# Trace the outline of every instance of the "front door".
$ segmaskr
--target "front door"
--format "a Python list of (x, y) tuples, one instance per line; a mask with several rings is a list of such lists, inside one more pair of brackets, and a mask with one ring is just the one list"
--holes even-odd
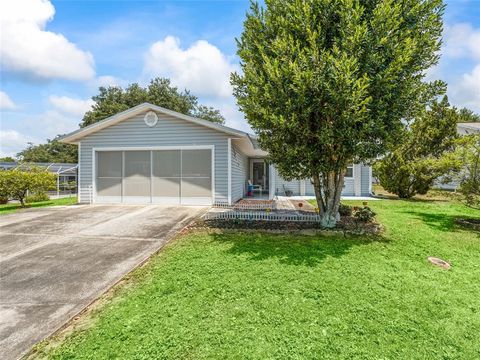
[(253, 185), (257, 185), (261, 186), (263, 192), (267, 192), (268, 190), (268, 176), (267, 165), (264, 160), (260, 159), (252, 159), (251, 162), (251, 179), (253, 183)]

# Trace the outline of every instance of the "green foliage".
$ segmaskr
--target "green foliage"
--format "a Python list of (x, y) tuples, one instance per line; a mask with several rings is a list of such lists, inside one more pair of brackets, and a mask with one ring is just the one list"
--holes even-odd
[(416, 194), (426, 194), (438, 178), (459, 167), (461, 163), (453, 159), (447, 152), (453, 149), (457, 133), (458, 114), (455, 108), (451, 108), (445, 95), (440, 102), (434, 101), (428, 109), (418, 116), (408, 128), (404, 131), (402, 143), (398, 145), (388, 154), (375, 164), (375, 172), (385, 190), (398, 195), (401, 198), (410, 198)]
[(28, 170), (21, 170), (17, 169), (0, 171), (0, 196), (20, 201), (22, 207), (25, 205), (25, 198), (28, 192), (35, 194), (54, 189), (56, 184), (56, 176), (53, 174), (39, 168), (31, 166)]
[(0, 162), (14, 162), (16, 161), (13, 157), (8, 156), (0, 158)]
[(340, 216), (350, 216), (352, 215), (353, 207), (342, 203), (339, 205), (338, 213), (339, 211)]
[(77, 145), (63, 143), (57, 140), (60, 136), (60, 135), (51, 140), (48, 139), (46, 144), (33, 145), (33, 143), (29, 143), (27, 148), (17, 154), (19, 158), (26, 162), (40, 162), (51, 163), (55, 162), (60, 163), (77, 163), (78, 159)]
[(48, 195), (44, 192), (39, 192), (34, 194), (26, 196), (25, 199), (25, 203), (34, 203), (38, 202), (47, 201), (50, 199)]
[(95, 102), (91, 110), (84, 115), (82, 122), (79, 126), (84, 127), (92, 124), (142, 103), (147, 102), (184, 114), (197, 117), (217, 123), (223, 124), (225, 120), (218, 110), (213, 108), (198, 104), (198, 99), (187, 90), (180, 92), (177, 87), (172, 86), (169, 79), (161, 78), (154, 78), (145, 89), (135, 82), (124, 89), (120, 87), (99, 87), (99, 94), (92, 97)]
[(365, 206), (358, 208), (354, 208), (354, 217), (363, 222), (371, 222), (375, 218), (376, 214), (371, 208), (367, 206)]
[(471, 110), (467, 108), (462, 108), (458, 111), (459, 115), (459, 122), (465, 123), (472, 122), (480, 122), (480, 115), (475, 113)]
[(372, 1), (290, 0), (266, 0), (264, 9), (254, 2), (244, 24), (244, 30), (238, 42), (238, 54), (241, 60), (242, 74), (233, 74), (231, 79), (239, 107), (244, 112), (249, 123), (258, 135), (261, 146), (269, 152), (269, 159), (286, 179), (313, 178), (321, 215), (325, 226), (334, 226), (344, 180), (345, 169), (351, 163), (370, 160), (384, 153), (390, 144), (397, 141), (403, 127), (402, 120), (413, 118), (426, 102), (445, 90), (443, 82), (425, 83), (422, 80), (427, 69), (438, 62), (442, 29), (443, 4), (441, 0)]
[(480, 207), (480, 134), (471, 134), (473, 135), (464, 136), (458, 139), (455, 151), (452, 155), (455, 161), (461, 164), (459, 171), (452, 177), (459, 182), (459, 186), (458, 191), (463, 195), (466, 202), (469, 206)]

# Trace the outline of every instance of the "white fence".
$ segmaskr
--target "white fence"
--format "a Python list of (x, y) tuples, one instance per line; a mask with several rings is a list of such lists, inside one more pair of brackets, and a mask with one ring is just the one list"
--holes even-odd
[(238, 203), (231, 205), (227, 203), (216, 203), (212, 206), (214, 207), (221, 208), (225, 208), (237, 210), (267, 210), (265, 209), (274, 210), (276, 209), (276, 202), (271, 202), (269, 203)]
[(210, 212), (204, 215), (204, 220), (237, 220), (266, 221), (300, 222), (317, 222), (321, 220), (318, 214), (308, 214), (286, 213), (253, 212), (231, 211), (226, 212)]

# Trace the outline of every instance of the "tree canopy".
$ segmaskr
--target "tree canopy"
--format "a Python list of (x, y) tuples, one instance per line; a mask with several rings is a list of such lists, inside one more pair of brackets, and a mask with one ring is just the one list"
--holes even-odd
[(425, 194), (440, 177), (459, 167), (461, 163), (452, 158), (449, 153), (453, 150), (457, 135), (457, 125), (460, 115), (456, 108), (451, 108), (446, 95), (442, 100), (433, 102), (430, 107), (416, 117), (412, 124), (408, 126), (402, 136), (402, 142), (398, 144), (384, 157), (375, 164), (375, 172), (379, 179), (381, 184), (386, 190), (395, 194), (402, 198), (410, 198), (416, 194)]
[(390, 144), (399, 141), (406, 120), (411, 119), (430, 101), (445, 90), (445, 84), (441, 82), (427, 83), (423, 81), (427, 69), (438, 62), (441, 42), (443, 6), (442, 0), (406, 0), (399, 2), (387, 0), (342, 1), (320, 0), (266, 0), (264, 8), (254, 1), (244, 23), (244, 31), (237, 41), (242, 73), (232, 75), (232, 82), (239, 107), (244, 112), (249, 123), (258, 135), (261, 146), (269, 152), (269, 158), (285, 178), (312, 178), (323, 226), (334, 226), (347, 165), (353, 162), (366, 162), (386, 152)]
[(58, 141), (59, 135), (53, 139), (47, 139), (47, 143), (43, 144), (35, 145), (29, 142), (27, 148), (18, 153), (16, 157), (25, 162), (68, 163), (77, 163), (78, 159), (77, 150), (77, 145), (66, 144)]
[(458, 121), (463, 123), (464, 122), (480, 122), (480, 115), (478, 114), (477, 114), (470, 109), (464, 107), (459, 110), (459, 117)]
[(112, 87), (100, 87), (98, 94), (92, 97), (95, 103), (90, 111), (85, 114), (79, 127), (85, 127), (120, 112), (140, 104), (146, 102), (188, 115), (200, 118), (217, 123), (223, 124), (225, 121), (219, 110), (198, 103), (198, 98), (190, 93), (189, 90), (179, 91), (177, 87), (172, 86), (169, 79), (161, 78), (154, 78), (145, 88), (136, 83), (131, 84), (124, 89), (118, 86)]

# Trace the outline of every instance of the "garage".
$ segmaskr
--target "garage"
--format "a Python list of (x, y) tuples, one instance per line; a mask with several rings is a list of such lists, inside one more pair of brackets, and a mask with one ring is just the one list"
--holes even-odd
[(137, 149), (133, 150), (99, 149), (94, 150), (95, 172), (95, 178), (94, 201), (98, 203), (162, 204), (209, 205), (213, 204), (213, 148), (198, 148), (182, 149), (169, 148), (167, 149)]

